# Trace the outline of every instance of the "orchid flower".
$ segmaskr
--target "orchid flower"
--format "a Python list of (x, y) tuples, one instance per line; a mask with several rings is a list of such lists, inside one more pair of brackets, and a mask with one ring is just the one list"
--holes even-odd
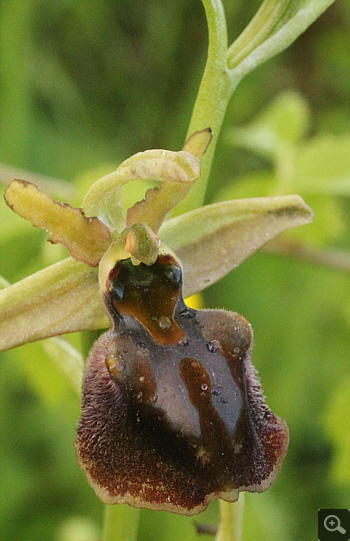
[[(50, 233), (49, 241), (65, 245), (72, 256), (0, 291), (1, 350), (28, 342), (76, 331), (109, 328), (92, 347), (84, 372), (82, 413), (75, 445), (79, 464), (100, 499), (109, 504), (124, 502), (134, 506), (192, 515), (204, 510), (214, 497), (234, 502), (242, 490), (260, 492), (269, 487), (279, 470), (288, 446), (288, 430), (284, 421), (273, 414), (265, 403), (258, 378), (251, 363), (252, 329), (243, 316), (222, 310), (192, 310), (183, 300), (220, 279), (269, 240), (286, 229), (312, 221), (312, 211), (298, 195), (230, 201), (208, 205), (168, 220), (169, 213), (183, 199), (199, 178), (201, 161), (210, 143), (210, 128), (191, 135), (180, 152), (154, 150), (138, 153), (122, 163), (118, 169), (94, 183), (85, 196), (80, 210), (53, 200), (34, 185), (22, 180), (14, 180), (5, 191), (6, 202), (14, 211)], [(124, 184), (135, 180), (157, 180), (161, 186), (147, 191), (143, 199), (124, 212), (121, 197)]]
[[(75, 390), (80, 390), (83, 367), (82, 356), (67, 342), (56, 337), (66, 333), (107, 329), (93, 344), (84, 369), (81, 418), (75, 443), (78, 462), (99, 498), (108, 504), (124, 502), (134, 506), (192, 515), (203, 511), (214, 497), (221, 498), (221, 521), (215, 541), (240, 541), (244, 499), (233, 506), (225, 503), (237, 500), (241, 491), (260, 492), (268, 488), (280, 470), (288, 445), (287, 424), (268, 409), (251, 359), (253, 332), (244, 316), (223, 310), (193, 310), (183, 300), (218, 281), (267, 242), (286, 229), (311, 222), (313, 213), (299, 196), (256, 198), (221, 202), (201, 207), (226, 108), (236, 87), (248, 73), (289, 46), (334, 0), (264, 0), (253, 20), (229, 47), (222, 0), (202, 0), (209, 31), (208, 57), (188, 131), (189, 137), (182, 151), (151, 150), (139, 153), (122, 163), (118, 169), (92, 184), (79, 209), (56, 201), (25, 180), (14, 180), (7, 188), (4, 199), (13, 210), (50, 234), (48, 241), (65, 245), (71, 256), (11, 286), (0, 278), (0, 351), (45, 338), (44, 347), (60, 366)], [(103, 541), (136, 540), (138, 509), (107, 505)], [(134, 180), (158, 181), (161, 187), (148, 190), (144, 198), (125, 212), (122, 203), (123, 186)]]

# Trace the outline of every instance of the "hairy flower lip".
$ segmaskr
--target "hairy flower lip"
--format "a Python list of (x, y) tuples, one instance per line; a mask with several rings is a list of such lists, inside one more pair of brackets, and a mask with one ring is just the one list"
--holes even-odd
[[(121, 294), (112, 308), (120, 315), (111, 314), (115, 327), (100, 337), (91, 350), (84, 375), (82, 415), (75, 444), (78, 462), (99, 498), (110, 504), (124, 502), (134, 506), (192, 515), (203, 511), (213, 498), (219, 497), (228, 501), (235, 501), (242, 490), (257, 492), (267, 490), (278, 472), (288, 445), (288, 432), (284, 421), (272, 414), (266, 404), (250, 359), (252, 336), (251, 327), (241, 315), (221, 310), (190, 311), (175, 290), (181, 291), (181, 280), (168, 281), (178, 263), (172, 258), (161, 255), (153, 266), (133, 267), (126, 261), (117, 263), (118, 268), (130, 268), (126, 274), (120, 275), (121, 285), (117, 282), (119, 273), (111, 274), (111, 284), (122, 292), (135, 288), (150, 288), (153, 281), (157, 288), (165, 279), (162, 297), (165, 305), (174, 306), (173, 317), (184, 333), (186, 340), (165, 343), (147, 329), (148, 322), (128, 310), (136, 298), (132, 291), (125, 305), (120, 304)], [(143, 311), (142, 303), (134, 306)]]

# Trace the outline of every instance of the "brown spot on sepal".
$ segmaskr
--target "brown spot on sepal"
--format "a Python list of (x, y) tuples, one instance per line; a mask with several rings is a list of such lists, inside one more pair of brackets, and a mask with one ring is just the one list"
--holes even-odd
[[(115, 327), (100, 337), (91, 350), (84, 376), (82, 413), (75, 445), (79, 464), (101, 500), (110, 504), (123, 502), (136, 506), (191, 515), (202, 512), (213, 498), (219, 497), (234, 502), (241, 490), (257, 492), (267, 489), (279, 470), (288, 445), (288, 430), (284, 421), (272, 414), (264, 401), (259, 382), (250, 361), (252, 333), (249, 323), (240, 315), (222, 310), (193, 311), (185, 306), (181, 294), (181, 274), (179, 264), (170, 256), (160, 256), (154, 266), (148, 268), (130, 267), (128, 262), (120, 262), (111, 274), (109, 292), (106, 299)], [(170, 320), (170, 327), (161, 329), (152, 323), (153, 309), (158, 319), (164, 315)], [(145, 301), (143, 288), (149, 288), (150, 296)], [(160, 287), (161, 292), (155, 300), (151, 295), (157, 295), (156, 287)], [(122, 291), (127, 292), (124, 302), (118, 302), (123, 298)]]

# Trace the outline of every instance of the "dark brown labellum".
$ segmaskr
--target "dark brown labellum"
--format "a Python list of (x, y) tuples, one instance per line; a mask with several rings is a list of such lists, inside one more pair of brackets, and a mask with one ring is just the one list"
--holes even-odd
[(114, 324), (112, 329), (100, 337), (91, 350), (84, 375), (82, 415), (75, 444), (79, 464), (101, 500), (109, 504), (125, 502), (131, 505), (192, 515), (203, 511), (213, 497), (220, 497), (228, 501), (236, 501), (240, 490), (259, 492), (268, 488), (279, 470), (288, 445), (288, 430), (284, 421), (272, 414), (264, 401), (259, 382), (250, 360), (252, 333), (249, 323), (238, 314), (221, 310), (194, 311), (186, 306), (182, 297), (182, 273), (180, 265), (171, 255), (160, 255), (153, 266), (135, 265), (129, 260), (119, 261), (110, 274), (105, 302)]

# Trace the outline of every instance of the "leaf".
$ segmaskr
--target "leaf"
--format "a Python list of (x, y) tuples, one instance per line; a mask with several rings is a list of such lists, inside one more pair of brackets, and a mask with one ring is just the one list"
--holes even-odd
[(257, 115), (252, 122), (243, 127), (230, 129), (227, 135), (227, 140), (232, 144), (243, 147), (258, 153), (267, 158), (274, 159), (281, 145), (297, 143), (305, 134), (309, 124), (310, 117), (308, 105), (304, 98), (299, 94), (295, 92), (285, 92), (280, 94)]
[(332, 4), (335, 0), (265, 0), (256, 15), (248, 26), (228, 50), (228, 65), (232, 77), (240, 78), (253, 70), (267, 60), (287, 48), (301, 34)]
[(48, 337), (81, 330), (93, 330), (108, 326), (108, 318), (103, 308), (99, 293), (97, 271), (86, 264), (68, 258), (0, 291), (0, 351), (26, 343)]
[(5, 200), (9, 207), (22, 217), (30, 221), (35, 226), (46, 230), (51, 234), (49, 241), (55, 244), (60, 243), (67, 247), (72, 257), (96, 267), (110, 242), (110, 233), (106, 226), (97, 218), (86, 218), (81, 209), (74, 208), (67, 204), (57, 202), (43, 192), (35, 185), (23, 180), (13, 180), (5, 191)]
[(304, 193), (328, 195), (337, 195), (350, 196), (350, 139), (349, 135), (338, 136), (326, 135), (321, 135), (314, 138), (309, 142), (301, 147), (296, 156), (296, 168), (295, 177), (293, 181), (293, 189)]
[(202, 290), (220, 279), (253, 253), (262, 245), (286, 229), (311, 222), (313, 216), (313, 212), (298, 195), (289, 196), (248, 199), (215, 203), (169, 220), (163, 224), (159, 232), (160, 239), (174, 250), (181, 261), (184, 269), (184, 293), (186, 297)]

